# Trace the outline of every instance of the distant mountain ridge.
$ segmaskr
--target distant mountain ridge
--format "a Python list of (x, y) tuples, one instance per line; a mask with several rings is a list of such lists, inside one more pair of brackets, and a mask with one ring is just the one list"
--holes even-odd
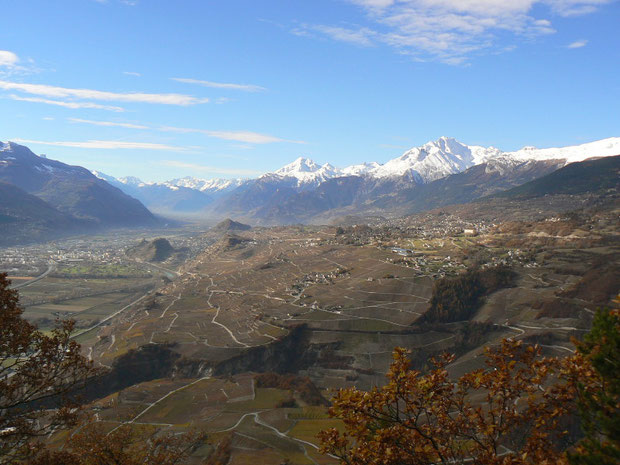
[(357, 214), (386, 215), (391, 216), (402, 215), (446, 205), (469, 202), (481, 197), (514, 187), (550, 173), (571, 163), (594, 157), (605, 157), (620, 154), (620, 138), (613, 138), (573, 147), (545, 149), (526, 148), (513, 152), (502, 152), (494, 147), (467, 146), (453, 139), (443, 138), (407, 151), (403, 155), (384, 164), (372, 163), (357, 165), (340, 170), (329, 165), (318, 165), (310, 160), (300, 159), (273, 173), (267, 174), (245, 184), (210, 204), (205, 210), (206, 215), (218, 217), (234, 215), (249, 222), (269, 224), (304, 222), (324, 222), (335, 216)]
[(201, 179), (190, 177), (179, 178), (160, 183), (152, 182), (145, 182), (133, 176), (119, 178), (115, 178), (98, 171), (92, 171), (92, 174), (118, 188), (127, 194), (139, 200), (151, 210), (164, 214), (170, 213), (197, 212), (205, 208), (215, 200), (231, 191), (247, 181), (241, 179)]
[(154, 224), (156, 221), (152, 213), (139, 202), (108, 183), (96, 177), (88, 170), (82, 167), (68, 165), (64, 163), (35, 155), (29, 148), (11, 142), (0, 145), (0, 181), (14, 185), (27, 192), (40, 198), (64, 213), (104, 226), (137, 226)]
[(299, 184), (318, 184), (337, 177), (358, 176), (382, 179), (387, 178), (396, 178), (408, 175), (420, 183), (431, 182), (466, 170), (474, 166), (496, 161), (508, 165), (531, 161), (563, 160), (567, 163), (582, 161), (596, 153), (600, 156), (608, 156), (620, 153), (620, 138), (610, 138), (582, 145), (557, 148), (540, 149), (533, 147), (527, 147), (511, 152), (504, 152), (494, 147), (470, 146), (448, 137), (441, 137), (439, 139), (411, 149), (384, 164), (373, 162), (354, 165), (341, 169), (335, 167), (328, 163), (320, 165), (309, 159), (302, 157), (272, 173), (268, 173), (260, 177), (290, 177), (296, 179)]
[(157, 211), (193, 213), (214, 218), (225, 218), (232, 215), (253, 223), (272, 224), (311, 221), (342, 210), (347, 214), (366, 212), (378, 213), (382, 211), (403, 214), (455, 203), (463, 203), (519, 185), (547, 174), (568, 164), (592, 157), (609, 156), (620, 153), (620, 138), (610, 138), (576, 146), (542, 149), (528, 147), (512, 152), (504, 152), (496, 148), (464, 144), (452, 138), (444, 137), (406, 151), (402, 155), (383, 164), (375, 162), (357, 164), (340, 169), (328, 163), (321, 165), (307, 158), (301, 157), (277, 170), (254, 179), (202, 179), (187, 177), (160, 183), (147, 183), (135, 178), (112, 179), (108, 181)]
[(11, 212), (10, 216), (15, 220), (15, 225), (24, 235), (23, 240), (43, 239), (46, 231), (51, 236), (101, 228), (120, 227), (137, 227), (154, 225), (159, 222), (148, 209), (138, 201), (107, 182), (94, 176), (90, 171), (82, 167), (70, 165), (35, 154), (26, 147), (12, 142), (0, 143), (0, 182), (5, 184), (3, 190), (7, 194), (0, 197), (0, 210)]

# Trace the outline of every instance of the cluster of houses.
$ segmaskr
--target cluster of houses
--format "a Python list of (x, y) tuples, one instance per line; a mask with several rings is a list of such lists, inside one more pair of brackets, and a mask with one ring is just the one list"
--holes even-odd
[(307, 274), (295, 283), (289, 288), (286, 289), (294, 297), (301, 296), (304, 289), (311, 285), (320, 284), (333, 284), (336, 279), (350, 274), (349, 270), (338, 266), (336, 269), (330, 272), (314, 272)]

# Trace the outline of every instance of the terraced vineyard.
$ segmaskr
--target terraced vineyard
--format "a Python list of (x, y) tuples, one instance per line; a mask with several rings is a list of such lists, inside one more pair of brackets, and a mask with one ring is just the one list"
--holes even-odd
[[(579, 337), (589, 326), (593, 311), (601, 304), (600, 295), (613, 296), (614, 281), (594, 296), (580, 291), (592, 272), (604, 277), (617, 271), (617, 249), (610, 229), (600, 230), (599, 241), (584, 241), (574, 229), (551, 241), (537, 233), (535, 223), (518, 230), (497, 229), (474, 237), (427, 237), (399, 228), (386, 238), (383, 233), (357, 242), (331, 227), (256, 228), (234, 234), (217, 232), (206, 249), (174, 271), (179, 275), (123, 306), (105, 323), (79, 336), (90, 358), (111, 368), (109, 389), (100, 389), (90, 407), (98, 420), (111, 429), (123, 424), (145, 425), (156, 430), (186, 431), (196, 427), (209, 433), (208, 444), (194, 452), (196, 463), (219, 447), (232, 457), (231, 463), (333, 463), (331, 458), (318, 454), (317, 432), (340, 423), (328, 417), (325, 405), (336, 389), (353, 385), (364, 389), (383, 384), (395, 345), (411, 349), (414, 366), (424, 369), (430, 356), (449, 350), (458, 356), (448, 369), (455, 376), (481, 366), (482, 347), (512, 337), (540, 343), (547, 354), (560, 355), (572, 352), (571, 336)], [(456, 277), (476, 264), (489, 271), (501, 263), (515, 273), (513, 282), (481, 299), (465, 320), (447, 323), (425, 321), (436, 281)], [(78, 315), (113, 303), (84, 298), (65, 303), (34, 306), (29, 311), (63, 311)], [(271, 387), (257, 386), (257, 373), (293, 373), (294, 383), (281, 381)], [(307, 396), (300, 388), (311, 384), (320, 396)], [(513, 247), (517, 241), (528, 242), (529, 246)], [(119, 292), (105, 298), (123, 298)]]

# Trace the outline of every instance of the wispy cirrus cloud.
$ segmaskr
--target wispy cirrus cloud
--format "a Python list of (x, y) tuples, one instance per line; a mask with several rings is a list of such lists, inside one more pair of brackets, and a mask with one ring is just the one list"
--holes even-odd
[(433, 60), (451, 64), (465, 63), (473, 54), (490, 53), (514, 48), (514, 42), (556, 32), (548, 16), (576, 16), (590, 13), (615, 0), (344, 0), (362, 9), (371, 25), (303, 25), (292, 30), (294, 34), (322, 36), (335, 40), (364, 46), (385, 45), (394, 48), (397, 52), (422, 61)]
[(302, 26), (293, 30), (292, 32), (297, 35), (307, 35), (311, 31), (321, 34), (335, 40), (362, 46), (370, 46), (375, 45), (378, 34), (374, 31), (368, 28), (351, 28), (334, 26), (320, 25), (302, 25)]
[(572, 49), (580, 48), (584, 47), (588, 44), (588, 40), (577, 40), (567, 45), (567, 48)]
[(68, 118), (69, 121), (76, 123), (81, 123), (105, 127), (118, 127), (134, 129), (149, 129), (149, 127), (144, 125), (138, 124), (118, 122), (108, 121), (97, 121), (78, 118)]
[(261, 86), (248, 84), (223, 83), (203, 80), (188, 78), (181, 78), (175, 77), (169, 79), (171, 80), (182, 83), (199, 85), (205, 87), (221, 89), (242, 91), (249, 92), (257, 92), (266, 91), (267, 89)]
[(123, 71), (123, 74), (136, 77), (141, 77), (141, 73), (128, 71)]
[(171, 93), (155, 93), (133, 92), (122, 93), (79, 88), (68, 88), (42, 84), (30, 84), (0, 80), (0, 89), (16, 91), (28, 94), (56, 98), (66, 98), (82, 100), (108, 101), (138, 103), (159, 104), (167, 105), (188, 106), (210, 102), (208, 98), (198, 98), (190, 95)]
[(124, 108), (117, 106), (103, 105), (90, 102), (85, 102), (63, 101), (33, 97), (22, 97), (12, 94), (7, 97), (13, 100), (36, 103), (40, 103), (74, 109), (98, 109), (117, 112), (125, 112)]
[(74, 141), (45, 141), (25, 139), (13, 139), (14, 142), (21, 143), (45, 145), (50, 146), (71, 147), (75, 148), (92, 149), (140, 149), (164, 151), (174, 151), (181, 152), (191, 150), (186, 147), (175, 146), (163, 144), (143, 142), (130, 142), (124, 141), (102, 140)]
[(79, 118), (68, 118), (69, 121), (97, 126), (116, 127), (120, 127), (132, 129), (143, 129), (164, 132), (172, 132), (182, 134), (202, 134), (213, 138), (250, 144), (288, 143), (299, 144), (306, 144), (305, 141), (290, 140), (266, 134), (249, 131), (223, 131), (181, 127), (148, 125), (144, 124), (109, 121), (92, 120)]
[(254, 176), (263, 174), (263, 171), (253, 170), (249, 169), (227, 168), (216, 167), (183, 162), (174, 160), (165, 160), (159, 163), (164, 166), (187, 169), (194, 171), (225, 175), (248, 176)]
[(303, 141), (289, 140), (274, 136), (271, 135), (248, 131), (220, 131), (178, 127), (165, 126), (158, 129), (167, 132), (190, 133), (198, 133), (206, 135), (210, 137), (226, 140), (254, 144), (263, 144), (283, 142), (299, 144), (307, 144)]

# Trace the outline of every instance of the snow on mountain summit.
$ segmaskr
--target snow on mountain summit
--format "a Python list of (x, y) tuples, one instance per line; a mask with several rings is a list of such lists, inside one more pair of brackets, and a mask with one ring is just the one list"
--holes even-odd
[(179, 187), (183, 187), (198, 190), (202, 192), (214, 192), (230, 190), (243, 184), (246, 180), (240, 178), (232, 179), (223, 179), (219, 178), (207, 179), (203, 179), (186, 176), (186, 177), (174, 179), (163, 184), (170, 186)]
[(286, 176), (290, 175), (293, 176), (298, 173), (310, 173), (318, 171), (322, 167), (313, 161), (313, 160), (302, 157), (300, 157), (288, 165), (286, 165), (275, 172), (275, 174)]
[(520, 161), (535, 160), (566, 159), (566, 163), (578, 162), (593, 157), (600, 157), (620, 155), (620, 137), (613, 137), (579, 145), (566, 147), (541, 149), (529, 146), (513, 152), (506, 153), (507, 156)]
[(443, 137), (437, 140), (429, 142), (420, 147), (412, 148), (401, 156), (390, 161), (379, 167), (373, 172), (374, 176), (381, 178), (400, 176), (409, 173), (422, 182), (428, 182), (463, 171), (477, 164), (482, 163), (490, 158), (499, 156), (502, 152), (494, 147), (469, 146), (461, 143), (452, 138)]
[(338, 177), (342, 175), (341, 171), (330, 164), (319, 165), (312, 160), (304, 157), (299, 157), (298, 159), (274, 172), (263, 176), (291, 177), (297, 180), (298, 185), (309, 184), (319, 184), (331, 178)]
[[(330, 179), (348, 176), (358, 176), (366, 178), (385, 179), (408, 176), (422, 183), (428, 183), (466, 170), (476, 165), (487, 163), (487, 170), (496, 171), (510, 170), (514, 166), (531, 161), (556, 160), (564, 160), (564, 164), (582, 161), (588, 158), (620, 155), (620, 136), (574, 146), (541, 149), (530, 146), (511, 152), (504, 152), (496, 148), (464, 144), (453, 138), (442, 137), (436, 140), (408, 150), (398, 157), (381, 164), (376, 162), (362, 163), (339, 169), (328, 163), (321, 165), (308, 158), (301, 157), (273, 172), (265, 174), (259, 178), (266, 181), (275, 180), (285, 180), (303, 190), (313, 188)], [(92, 172), (98, 177), (114, 184), (114, 181), (129, 188), (166, 188), (173, 191), (184, 188), (198, 191), (212, 196), (219, 197), (252, 180), (245, 179), (201, 179), (188, 176), (158, 183), (144, 182), (134, 176), (116, 179), (99, 172)], [(20, 148), (17, 144), (5, 143), (0, 142), (0, 158), (6, 153), (11, 153)]]
[(147, 184), (140, 179), (134, 176), (125, 176), (127, 177), (122, 177), (117, 179), (120, 183), (131, 186), (139, 186)]
[(512, 152), (504, 152), (497, 148), (463, 144), (454, 138), (442, 137), (410, 150), (382, 165), (376, 162), (357, 164), (341, 169), (336, 168), (329, 164), (320, 165), (309, 159), (302, 157), (272, 173), (265, 174), (263, 178), (272, 176), (296, 178), (298, 186), (313, 184), (317, 185), (329, 179), (344, 176), (358, 176), (380, 178), (394, 178), (408, 175), (420, 182), (426, 183), (458, 173), (477, 165), (485, 163), (492, 163), (496, 169), (501, 166), (506, 167), (528, 161), (563, 159), (567, 163), (582, 161), (587, 158), (620, 154), (620, 138), (611, 138), (585, 144), (560, 148), (539, 149), (534, 147), (528, 147)]
[(381, 167), (380, 163), (374, 162), (365, 162), (363, 163), (349, 166), (341, 170), (342, 174), (348, 176), (363, 176), (372, 175), (377, 169)]

